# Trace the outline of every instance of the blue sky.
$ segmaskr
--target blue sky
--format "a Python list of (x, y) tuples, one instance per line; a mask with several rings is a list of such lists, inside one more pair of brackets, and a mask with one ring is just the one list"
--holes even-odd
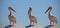
[(60, 5), (60, 0), (0, 0), (0, 26), (5, 25), (9, 25), (10, 21), (9, 23), (8, 17), (9, 13), (8, 8), (10, 5), (13, 9), (17, 10), (15, 11), (17, 12), (12, 14), (16, 17), (16, 22), (17, 20), (16, 24), (17, 26), (28, 25), (29, 25), (30, 22), (28, 16), (27, 12), (30, 6), (32, 6), (32, 10), (33, 8), (32, 13), (32, 14), (37, 17), (38, 23), (36, 25), (40, 26), (44, 25), (43, 26), (49, 25), (49, 22), (48, 15), (44, 13), (49, 6), (52, 6), (53, 8), (52, 12), (50, 13), (55, 16), (56, 16), (58, 21), (57, 25), (60, 25), (60, 14), (59, 16), (60, 12), (59, 14), (60, 10), (59, 12), (60, 8), (59, 9)]

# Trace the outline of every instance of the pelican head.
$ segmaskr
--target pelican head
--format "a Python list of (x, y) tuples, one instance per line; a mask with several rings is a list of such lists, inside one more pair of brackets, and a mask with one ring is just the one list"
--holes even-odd
[(45, 13), (47, 13), (47, 12), (52, 10), (52, 8), (53, 7), (49, 6)]
[(32, 8), (32, 6), (30, 6), (29, 9), (28, 14), (31, 14)]
[(31, 7), (30, 5), (29, 10), (32, 11), (32, 6)]
[(12, 11), (16, 13), (16, 12), (12, 7), (8, 7), (9, 11)]

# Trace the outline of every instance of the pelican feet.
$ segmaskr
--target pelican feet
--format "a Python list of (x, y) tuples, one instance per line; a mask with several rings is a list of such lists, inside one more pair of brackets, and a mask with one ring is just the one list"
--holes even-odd
[(24, 28), (28, 28), (33, 26), (35, 25), (29, 25)]
[(44, 28), (49, 28), (55, 26), (53, 25), (49, 25)]
[(13, 27), (13, 25), (7, 25), (9, 26), (5, 26), (5, 28)]

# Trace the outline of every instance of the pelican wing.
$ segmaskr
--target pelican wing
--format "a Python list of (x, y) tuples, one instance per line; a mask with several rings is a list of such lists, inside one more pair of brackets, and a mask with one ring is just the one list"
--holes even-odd
[(35, 16), (32, 16), (32, 20), (36, 23), (37, 23), (37, 20)]
[(53, 20), (55, 20), (56, 24), (57, 22), (57, 18), (54, 16), (52, 16)]
[(16, 18), (13, 16), (11, 16), (12, 20), (16, 23)]
[(14, 16), (10, 16), (10, 14), (8, 17), (10, 22), (12, 22), (16, 23), (16, 18)]

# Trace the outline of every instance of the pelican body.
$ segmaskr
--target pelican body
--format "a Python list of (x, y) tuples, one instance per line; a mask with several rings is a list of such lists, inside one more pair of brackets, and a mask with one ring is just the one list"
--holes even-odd
[[(50, 21), (50, 26), (53, 23), (54, 26), (54, 23), (57, 23), (57, 18), (49, 13), (51, 12), (52, 8), (50, 5), (49, 8), (46, 11), (45, 13), (47, 13), (48, 12), (48, 17)], [(48, 11), (49, 11), (49, 12)]]
[(28, 14), (30, 21), (30, 26), (33, 22), (33, 26), (35, 22), (36, 24), (37, 22), (37, 20), (35, 16), (32, 16), (31, 11), (32, 13), (32, 7), (29, 7)]
[(12, 7), (8, 7), (8, 9), (10, 13), (8, 16), (9, 22), (10, 20), (10, 26), (13, 22), (13, 25), (16, 24), (16, 18), (12, 15), (12, 11), (15, 12), (17, 11), (13, 10), (13, 8)]

